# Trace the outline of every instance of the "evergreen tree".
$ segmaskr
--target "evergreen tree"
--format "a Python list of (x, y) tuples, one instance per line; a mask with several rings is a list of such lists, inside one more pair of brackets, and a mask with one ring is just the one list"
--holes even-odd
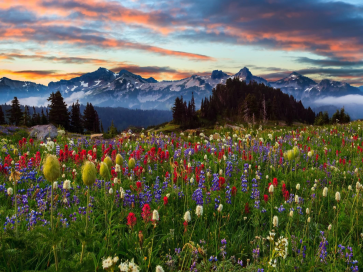
[(69, 113), (67, 109), (67, 106), (59, 90), (55, 93), (52, 93), (48, 99), (50, 103), (49, 108), (49, 122), (52, 123), (57, 126), (61, 126), (65, 129), (69, 129)]
[(314, 124), (317, 125), (324, 125), (329, 124), (330, 120), (329, 119), (328, 113), (326, 112), (322, 113), (324, 112), (320, 112), (316, 115)]
[(0, 125), (5, 125), (6, 123), (3, 111), (1, 105), (0, 107)]
[(338, 110), (334, 113), (331, 119), (331, 123), (346, 123), (350, 122), (350, 117), (345, 111), (344, 106), (340, 111)]
[(77, 99), (77, 101), (75, 105), (73, 102), (71, 109), (71, 115), (70, 126), (70, 130), (73, 132), (79, 133), (83, 133), (82, 114), (81, 116), (80, 105)]
[(192, 91), (192, 96), (190, 104), (191, 106), (191, 114), (194, 118), (196, 111), (195, 102), (194, 98), (194, 94)]
[(6, 122), (5, 118), (4, 113), (1, 106), (0, 107), (0, 125), (5, 125), (6, 123)]
[(265, 96), (263, 96), (262, 107), (262, 113), (263, 119), (263, 123), (266, 123), (268, 118), (267, 117), (267, 110)]
[(83, 117), (84, 121), (83, 119), (84, 128), (88, 131), (93, 131), (93, 123), (95, 118), (94, 113), (93, 107), (91, 103), (91, 106), (90, 103), (87, 103), (85, 110), (84, 108)]
[(112, 119), (111, 125), (108, 130), (108, 131), (107, 135), (108, 133), (110, 137), (114, 137), (118, 134), (117, 129), (114, 125), (114, 123)]
[(245, 122), (249, 123), (250, 117), (250, 109), (248, 103), (247, 99), (246, 101), (245, 99), (243, 106), (243, 111), (242, 109), (243, 114), (243, 118)]
[(29, 107), (27, 106), (25, 106), (24, 110), (23, 119), (22, 123), (23, 125), (28, 127), (31, 126), (31, 115), (30, 117)]
[(101, 128), (101, 132), (104, 133), (104, 130), (103, 125), (101, 120), (100, 124)]
[(100, 129), (100, 120), (97, 112), (94, 108), (95, 121), (93, 125), (93, 128), (96, 133), (100, 133), (101, 132)]
[(292, 109), (290, 105), (287, 105), (286, 110), (286, 112), (285, 117), (286, 115), (285, 122), (286, 120), (286, 125), (290, 126), (293, 125), (294, 117)]
[(100, 121), (97, 112), (91, 103), (87, 103), (86, 107), (83, 114), (83, 118), (84, 122), (83, 121), (84, 127), (85, 129), (90, 132), (99, 133), (100, 131)]
[(272, 114), (271, 119), (274, 120), (278, 120), (279, 118), (279, 112), (277, 100), (275, 95), (273, 98), (272, 105)]
[(36, 121), (38, 121), (37, 119), (37, 115), (35, 107), (33, 105), (33, 113), (31, 119), (31, 126), (34, 126), (40, 124)]
[(41, 122), (41, 117), (39, 113), (36, 114), (35, 125), (40, 125), (42, 121)]
[(21, 110), (19, 101), (16, 96), (14, 98), (11, 103), (11, 107), (7, 112), (8, 119), (10, 124), (14, 124), (17, 126), (21, 123), (23, 114)]
[(43, 125), (48, 124), (48, 119), (46, 115), (45, 116), (44, 111), (42, 108), (41, 115), (41, 119), (39, 123), (39, 124)]
[(173, 119), (176, 124), (180, 124), (182, 122), (183, 112), (183, 106), (181, 102), (182, 101), (178, 96), (175, 100), (174, 105), (172, 109), (173, 117)]

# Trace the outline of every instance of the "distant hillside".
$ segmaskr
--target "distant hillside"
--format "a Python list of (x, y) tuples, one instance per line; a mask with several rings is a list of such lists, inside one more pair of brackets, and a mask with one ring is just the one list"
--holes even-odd
[[(118, 130), (123, 130), (130, 126), (143, 127), (145, 128), (152, 125), (157, 125), (162, 123), (167, 122), (172, 120), (172, 112), (164, 110), (144, 110), (130, 109), (118, 107), (117, 108), (109, 107), (94, 107), (98, 114), (103, 124), (104, 129), (108, 128), (111, 124), (112, 120)], [(81, 109), (82, 113), (85, 107), (82, 104)]]
[(340, 110), (340, 108), (336, 106), (332, 105), (323, 105), (325, 106), (320, 106), (313, 108), (313, 111), (316, 113), (323, 112), (327, 112), (330, 118), (337, 110)]

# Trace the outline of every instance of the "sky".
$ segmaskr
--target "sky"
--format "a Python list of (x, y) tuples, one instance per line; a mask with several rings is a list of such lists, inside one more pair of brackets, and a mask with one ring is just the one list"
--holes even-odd
[(104, 67), (115, 72), (125, 69), (147, 78), (152, 77), (158, 80), (174, 80), (184, 78), (194, 74), (208, 74), (215, 70), (222, 70), (227, 73), (234, 74), (244, 67), (248, 67), (253, 74), (271, 81), (282, 79), (294, 70), (315, 80), (328, 79), (347, 82), (355, 86), (363, 86), (363, 0), (332, 1), (320, 0), (186, 0), (159, 0), (155, 1), (123, 0), (0, 0), (0, 78), (5, 77), (13, 79), (31, 81), (47, 85), (49, 82), (72, 78)]

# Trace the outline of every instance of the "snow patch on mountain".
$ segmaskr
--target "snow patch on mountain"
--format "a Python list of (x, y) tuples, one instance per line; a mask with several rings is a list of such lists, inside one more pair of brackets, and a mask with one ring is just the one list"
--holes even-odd
[(152, 95), (154, 94), (146, 95), (140, 95), (140, 93), (137, 97), (138, 101), (141, 101), (139, 102), (143, 103), (151, 101), (157, 101), (161, 96), (162, 98), (162, 94)]

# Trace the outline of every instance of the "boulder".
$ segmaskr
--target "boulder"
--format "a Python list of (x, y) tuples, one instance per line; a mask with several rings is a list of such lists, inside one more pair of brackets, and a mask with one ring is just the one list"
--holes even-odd
[(91, 139), (103, 139), (103, 134), (91, 134), (90, 138), (91, 136)]
[(41, 141), (44, 141), (44, 143), (49, 136), (52, 139), (56, 138), (58, 135), (57, 129), (54, 125), (50, 124), (48, 125), (38, 125), (30, 128), (29, 134), (30, 132), (30, 137), (35, 138)]
[(221, 139), (221, 136), (219, 134), (215, 133), (213, 136), (213, 139), (216, 140)]

